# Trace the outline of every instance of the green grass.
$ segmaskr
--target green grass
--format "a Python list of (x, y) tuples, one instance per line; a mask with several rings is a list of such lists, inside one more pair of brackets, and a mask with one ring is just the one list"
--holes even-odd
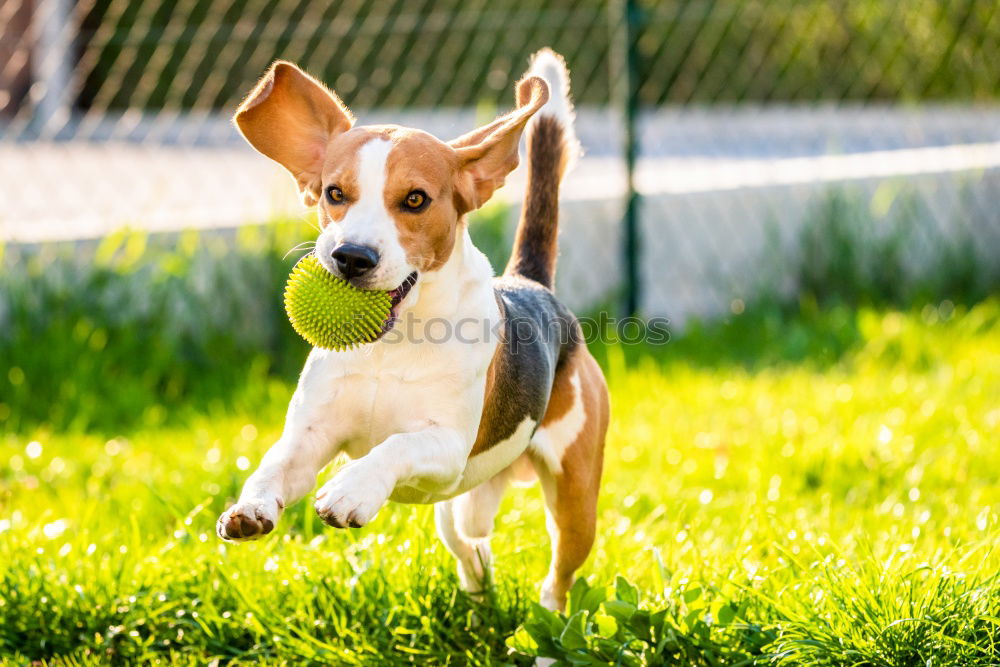
[[(968, 309), (947, 304), (911, 313), (812, 309), (790, 322), (749, 313), (723, 326), (694, 328), (688, 336), (657, 349), (609, 347), (596, 350), (609, 375), (614, 415), (608, 445), (597, 545), (582, 574), (599, 586), (627, 576), (669, 630), (660, 658), (667, 664), (963, 665), (1000, 663), (1000, 570), (997, 472), (1000, 468), (1000, 302), (993, 300)], [(288, 388), (281, 384), (262, 408), (238, 417), (230, 410), (189, 418), (185, 425), (137, 427), (114, 438), (33, 429), (0, 438), (0, 652), (14, 664), (51, 659), (58, 663), (150, 661), (201, 664), (214, 658), (355, 664), (490, 664), (530, 660), (510, 653), (505, 642), (528, 616), (548, 559), (539, 489), (512, 489), (502, 506), (493, 543), (498, 562), (496, 587), (485, 605), (458, 594), (451, 560), (434, 535), (431, 507), (390, 505), (364, 530), (337, 531), (323, 526), (306, 501), (292, 506), (268, 540), (225, 546), (214, 537), (214, 522), (280, 428)], [(585, 628), (595, 654), (602, 615), (596, 614)], [(630, 665), (642, 648), (635, 642), (619, 655)]]

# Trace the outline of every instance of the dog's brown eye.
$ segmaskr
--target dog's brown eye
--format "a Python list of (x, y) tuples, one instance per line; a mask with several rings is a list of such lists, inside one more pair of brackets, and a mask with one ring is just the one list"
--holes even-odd
[(338, 186), (329, 186), (326, 190), (326, 194), (328, 201), (332, 204), (339, 204), (344, 202), (345, 198), (343, 191)]
[(412, 211), (420, 211), (429, 201), (429, 199), (424, 191), (414, 190), (408, 194), (404, 200), (404, 207)]

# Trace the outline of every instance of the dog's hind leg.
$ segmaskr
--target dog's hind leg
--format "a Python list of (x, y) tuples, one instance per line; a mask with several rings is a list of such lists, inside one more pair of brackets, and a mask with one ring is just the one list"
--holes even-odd
[(551, 541), (551, 560), (548, 574), (542, 586), (541, 604), (548, 609), (563, 609), (567, 592), (573, 581), (574, 574), (587, 558), (595, 539), (598, 495), (603, 462), (603, 450), (609, 411), (606, 387), (599, 366), (586, 350), (582, 349), (574, 353), (557, 375), (550, 404), (529, 450), (541, 483), (546, 503), (546, 523)]
[(463, 589), (471, 593), (481, 593), (489, 581), (492, 556), (489, 544), (489, 537), (493, 528), (494, 519), (508, 481), (508, 471), (503, 472), (465, 493), (446, 501), (435, 504), (435, 517), (439, 537), (457, 561), (460, 581)]

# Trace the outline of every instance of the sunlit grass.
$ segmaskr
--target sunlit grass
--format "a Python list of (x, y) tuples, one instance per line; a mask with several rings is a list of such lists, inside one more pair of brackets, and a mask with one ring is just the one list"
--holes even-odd
[[(597, 545), (582, 574), (602, 585), (623, 574), (637, 585), (650, 605), (696, 611), (703, 619), (725, 601), (742, 610), (740, 627), (711, 627), (705, 645), (728, 646), (765, 664), (988, 664), (1000, 662), (1000, 598), (997, 512), (1000, 507), (1000, 304), (993, 300), (968, 311), (946, 305), (913, 313), (816, 314), (810, 322), (761, 329), (737, 324), (651, 350), (598, 349), (609, 376), (614, 414), (608, 446)], [(451, 560), (435, 537), (430, 507), (389, 506), (368, 528), (343, 532), (324, 527), (306, 501), (290, 508), (273, 537), (234, 547), (216, 541), (213, 523), (280, 428), (284, 405), (277, 401), (268, 410), (241, 417), (198, 418), (187, 428), (140, 430), (114, 438), (42, 432), (3, 436), (0, 445), (0, 651), (14, 662), (57, 656), (104, 663), (108, 658), (203, 662), (216, 657), (375, 664), (415, 662), (491, 664), (524, 659), (508, 656), (505, 640), (523, 620), (546, 568), (548, 549), (538, 488), (511, 490), (500, 512), (494, 542), (499, 577), (493, 599), (483, 606), (456, 592)], [(739, 340), (754, 338), (766, 365), (746, 364)], [(807, 352), (782, 360), (781, 349), (795, 343)], [(703, 663), (735, 661), (705, 648)], [(815, 353), (808, 353), (815, 340), (840, 341)], [(831, 337), (830, 326), (853, 333)]]

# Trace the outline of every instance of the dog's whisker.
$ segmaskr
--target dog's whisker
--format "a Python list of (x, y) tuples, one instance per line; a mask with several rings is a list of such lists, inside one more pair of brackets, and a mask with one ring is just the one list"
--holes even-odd
[(286, 258), (293, 253), (301, 250), (310, 251), (314, 248), (310, 247), (297, 246), (287, 250), (283, 257)]
[(316, 243), (314, 242), (307, 241), (296, 245), (288, 250), (285, 254), (282, 259), (287, 259), (287, 257), (293, 253), (298, 250), (311, 250), (315, 247)]

